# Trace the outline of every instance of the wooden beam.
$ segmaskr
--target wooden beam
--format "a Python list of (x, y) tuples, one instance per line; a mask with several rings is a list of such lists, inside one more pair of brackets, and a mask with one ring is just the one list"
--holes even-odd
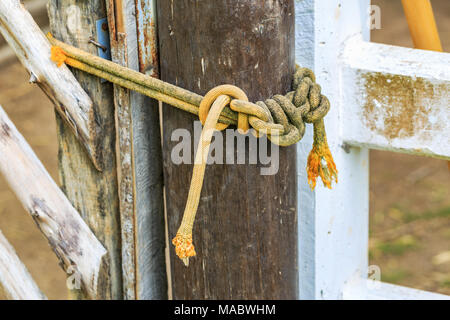
[(63, 268), (68, 274), (72, 273), (79, 278), (87, 294), (92, 298), (102, 298), (101, 292), (108, 283), (107, 269), (108, 270), (107, 252), (50, 176), (32, 150), (7, 116), (0, 106), (0, 171), (4, 176), (24, 207), (28, 211), (58, 257)]
[(30, 74), (30, 82), (35, 83), (42, 89), (54, 104), (56, 109), (69, 126), (85, 148), (97, 169), (101, 169), (101, 151), (98, 139), (101, 139), (100, 131), (91, 100), (79, 84), (66, 66), (57, 67), (50, 57), (50, 44), (31, 16), (23, 6), (19, 0), (5, 0), (0, 2), (0, 31)]
[[(112, 85), (92, 76), (73, 70), (74, 74), (93, 101), (95, 118), (101, 130), (99, 142), (99, 147), (103, 153), (102, 161), (103, 172), (98, 172), (92, 165), (82, 149), (79, 143), (57, 115), (57, 126), (59, 149), (59, 172), (63, 189), (67, 196), (98, 238), (108, 250), (110, 261), (109, 267), (110, 285), (102, 292), (106, 298), (119, 299), (123, 298), (122, 289), (121, 239), (115, 146), (115, 128), (113, 94)], [(104, 1), (99, 0), (83, 1), (70, 0), (66, 1), (51, 0), (48, 5), (51, 31), (56, 38), (94, 54), (97, 54), (97, 48), (89, 42), (90, 37), (97, 39), (96, 20), (106, 18), (106, 9)]]
[(14, 250), (0, 230), (0, 296), (6, 296), (6, 299), (13, 300), (47, 300), (46, 296), (42, 293), (24, 265), (16, 254)]
[[(119, 194), (122, 230), (122, 267), (125, 299), (167, 299), (167, 284), (165, 264), (165, 238), (162, 175), (162, 161), (158, 102), (118, 86), (114, 86), (116, 119)], [(127, 67), (155, 76), (157, 68), (152, 68), (154, 55), (145, 55), (150, 46), (156, 47), (156, 39), (150, 36), (156, 31), (154, 16), (153, 1), (144, 1), (135, 4), (135, 0), (107, 0), (112, 56), (113, 61)]]
[(342, 56), (341, 82), (345, 85), (341, 91), (344, 107), (341, 114), (343, 140), (348, 144), (352, 145), (446, 159), (450, 159), (450, 151), (448, 147), (450, 139), (450, 110), (449, 106), (450, 86), (450, 54), (430, 51), (420, 50), (367, 42), (356, 36), (346, 41)]
[[(279, 149), (279, 170), (276, 175), (262, 176), (259, 169), (262, 165), (208, 165), (194, 231), (197, 256), (191, 260), (188, 268), (176, 257), (172, 245), (170, 250), (173, 299), (293, 299), (297, 297), (297, 274), (296, 150), (294, 146)], [(284, 94), (290, 89), (294, 66), (294, 0), (270, 1), (241, 0), (229, 2), (224, 0), (191, 2), (187, 0), (173, 1), (158, 1), (158, 13), (161, 79), (202, 94), (215, 86), (228, 83), (241, 87), (248, 95), (250, 100), (266, 99), (275, 94)], [(174, 129), (185, 128), (192, 134), (196, 117), (169, 107), (163, 107), (163, 147), (167, 213), (170, 239), (174, 237), (179, 226), (186, 201), (192, 172), (192, 165), (185, 164), (177, 165), (171, 161), (171, 150), (178, 142), (171, 139)]]

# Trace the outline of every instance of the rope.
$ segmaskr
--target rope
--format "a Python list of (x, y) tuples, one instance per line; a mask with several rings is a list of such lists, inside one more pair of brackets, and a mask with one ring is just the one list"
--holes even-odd
[(324, 186), (331, 189), (333, 180), (337, 183), (337, 170), (327, 142), (325, 127), (323, 119), (330, 109), (330, 102), (321, 92), (321, 87), (315, 81), (315, 74), (310, 69), (297, 67), (294, 75), (293, 90), (285, 95), (276, 95), (269, 99), (255, 103), (249, 102), (247, 96), (240, 88), (230, 85), (223, 85), (213, 88), (203, 97), (197, 94), (155, 78), (150, 77), (88, 53), (57, 40), (49, 34), (48, 37), (53, 46), (51, 50), (51, 57), (59, 66), (64, 63), (76, 68), (107, 80), (118, 85), (138, 92), (183, 110), (197, 115), (204, 126), (198, 146), (188, 198), (180, 228), (172, 242), (175, 246), (177, 256), (188, 266), (189, 258), (196, 255), (192, 239), (193, 226), (202, 188), (207, 158), (214, 130), (223, 130), (230, 125), (236, 125), (240, 133), (247, 133), (250, 126), (255, 130), (254, 134), (258, 137), (264, 134), (273, 142), (281, 146), (290, 146), (301, 140), (305, 132), (305, 123), (312, 123), (314, 127), (314, 138), (313, 147), (308, 157), (307, 166), (308, 182), (312, 190), (316, 185), (316, 180), (320, 176)]

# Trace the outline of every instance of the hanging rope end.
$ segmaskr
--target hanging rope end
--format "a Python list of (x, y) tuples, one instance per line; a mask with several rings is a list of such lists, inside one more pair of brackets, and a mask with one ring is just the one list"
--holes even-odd
[(192, 239), (192, 234), (187, 235), (179, 233), (177, 233), (177, 235), (173, 238), (172, 243), (175, 247), (175, 251), (177, 256), (184, 262), (185, 266), (189, 266), (189, 258), (192, 257), (196, 256), (196, 254)]
[(316, 179), (320, 176), (324, 186), (332, 190), (332, 185), (333, 179), (337, 184), (338, 180), (337, 176), (338, 172), (336, 166), (327, 142), (322, 140), (322, 141), (318, 143), (314, 143), (313, 147), (308, 157), (307, 166), (307, 170), (308, 182), (312, 190), (314, 190), (316, 185)]

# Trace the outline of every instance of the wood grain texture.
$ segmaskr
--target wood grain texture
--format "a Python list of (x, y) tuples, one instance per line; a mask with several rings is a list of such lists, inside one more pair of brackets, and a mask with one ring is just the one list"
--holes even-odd
[[(135, 204), (137, 221), (136, 229), (137, 293), (137, 299), (168, 299), (165, 247), (166, 248), (164, 212), (162, 152), (160, 126), (159, 102), (133, 92), (132, 96), (135, 100), (132, 111), (134, 160), (135, 166), (134, 171), (136, 198)], [(138, 71), (154, 77), (159, 77), (156, 7), (156, 0), (135, 0), (137, 32), (137, 52), (139, 64)], [(129, 52), (134, 48), (127, 47)]]
[[(122, 299), (122, 291), (121, 239), (115, 146), (115, 127), (113, 93), (112, 85), (87, 74), (74, 70), (74, 74), (93, 101), (95, 120), (101, 129), (100, 147), (103, 152), (102, 163), (104, 172), (98, 172), (92, 165), (87, 157), (83, 152), (80, 144), (57, 115), (57, 126), (59, 149), (59, 172), (63, 189), (67, 196), (99, 239), (107, 249), (110, 257), (110, 285), (104, 288), (103, 294), (105, 298)], [(96, 38), (96, 32), (95, 21), (106, 17), (106, 10), (104, 1), (97, 0), (87, 1), (79, 1), (73, 0), (67, 1), (51, 0), (48, 6), (51, 30), (55, 38), (97, 55), (97, 49), (94, 45), (87, 43), (90, 37)], [(79, 298), (85, 297), (74, 292), (74, 297)]]
[[(198, 255), (192, 259), (188, 268), (176, 257), (172, 246), (170, 252), (173, 298), (178, 299), (292, 299), (297, 297), (297, 252), (296, 147), (280, 148), (280, 169), (277, 175), (260, 176), (260, 165), (209, 165), (206, 170), (205, 180), (194, 230), (194, 240)], [(217, 85), (229, 83), (241, 87), (252, 101), (268, 98), (275, 94), (284, 94), (290, 89), (294, 66), (294, 6), (292, 0), (272, 1), (240, 0), (197, 1), (158, 1), (158, 12), (161, 79), (202, 94)], [(172, 131), (178, 128), (186, 128), (192, 133), (195, 117), (166, 106), (163, 110), (163, 147), (167, 213), (170, 239), (174, 237), (182, 217), (192, 172), (192, 165), (174, 165), (170, 157), (172, 148), (177, 142), (171, 141)]]
[[(165, 241), (162, 174), (162, 162), (158, 102), (115, 85), (114, 90), (116, 113), (118, 173), (122, 234), (122, 259), (124, 299), (167, 299), (167, 284), (164, 249)], [(154, 37), (155, 21), (152, 15), (153, 9), (153, 1), (122, 0), (111, 0), (107, 2), (112, 54), (112, 61), (153, 76), (157, 75), (153, 59), (158, 57), (148, 54), (149, 50), (154, 53), (157, 45)], [(121, 20), (116, 16), (122, 15)]]
[(87, 151), (97, 169), (101, 169), (101, 150), (98, 143), (100, 129), (94, 117), (92, 101), (79, 84), (66, 66), (57, 67), (55, 63), (50, 59), (50, 44), (31, 16), (19, 0), (5, 0), (0, 2), (0, 31), (14, 51), (21, 62), (31, 75), (30, 82), (36, 83), (46, 94), (54, 104), (55, 108), (70, 127)]
[(47, 300), (46, 296), (42, 293), (24, 265), (16, 254), (14, 250), (0, 230), (0, 297), (4, 297), (9, 300)]
[(32, 217), (38, 227), (48, 240), (51, 247), (59, 259), (62, 267), (68, 274), (72, 273), (80, 280), (86, 293), (92, 298), (102, 298), (101, 292), (108, 281), (107, 271), (108, 267), (107, 254), (106, 250), (98, 240), (50, 176), (35, 154), (0, 106), (0, 170), (24, 207)]
[[(127, 300), (136, 300), (136, 252), (135, 247), (136, 225), (136, 218), (135, 203), (136, 193), (134, 187), (134, 163), (133, 148), (132, 107), (131, 94), (130, 90), (114, 85), (114, 95), (116, 130), (116, 146), (118, 181), (120, 207), (121, 229), (122, 265), (123, 297)], [(108, 24), (110, 29), (110, 40), (112, 61), (126, 67), (130, 66), (128, 62), (129, 58), (132, 66), (133, 57), (137, 65), (137, 55), (128, 57), (128, 44), (129, 34), (136, 34), (135, 24), (125, 22), (133, 17), (128, 10), (134, 11), (134, 4), (129, 1), (115, 0), (108, 0), (107, 3)], [(127, 30), (130, 27), (135, 30)]]

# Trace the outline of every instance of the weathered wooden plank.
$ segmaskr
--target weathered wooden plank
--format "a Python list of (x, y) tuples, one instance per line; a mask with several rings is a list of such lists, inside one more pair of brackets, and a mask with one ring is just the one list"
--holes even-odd
[[(136, 94), (136, 101), (133, 105), (132, 112), (134, 161), (135, 165), (134, 174), (135, 179), (136, 201), (135, 205), (137, 221), (136, 231), (137, 285), (137, 299), (167, 299), (168, 295), (167, 290), (166, 257), (165, 253), (166, 239), (164, 212), (163, 185), (163, 175), (159, 105), (158, 101)], [(138, 71), (154, 77), (159, 77), (159, 69), (157, 33), (156, 0), (136, 0), (137, 48), (139, 66)]]
[[(279, 150), (279, 173), (271, 176), (260, 176), (260, 165), (208, 165), (194, 231), (197, 256), (191, 260), (187, 269), (175, 254), (172, 246), (170, 252), (173, 298), (178, 299), (248, 299), (263, 298), (284, 299), (297, 297), (297, 238), (295, 146)], [(158, 1), (158, 11), (161, 79), (202, 94), (217, 85), (228, 83), (240, 86), (252, 101), (269, 98), (274, 94), (284, 94), (289, 90), (294, 69), (294, 9), (292, 0), (272, 1), (241, 0), (236, 1)], [(185, 164), (177, 165), (171, 161), (171, 150), (178, 141), (171, 141), (172, 132), (179, 128), (187, 128), (192, 135), (195, 117), (169, 107), (163, 107), (163, 147), (167, 213), (170, 239), (174, 237), (180, 223), (187, 197), (192, 171), (192, 165)]]
[(60, 260), (61, 265), (68, 274), (72, 273), (78, 278), (91, 298), (102, 298), (101, 292), (108, 281), (107, 272), (108, 264), (106, 251), (63, 193), (52, 179), (30, 147), (0, 106), (0, 171), (4, 176), (24, 207), (30, 214), (41, 231), (47, 238), (51, 247)]
[(14, 250), (0, 230), (0, 297), (5, 295), (7, 299), (14, 300), (47, 300), (46, 296), (42, 293), (24, 265), (16, 254)]
[[(135, 248), (136, 222), (135, 200), (136, 194), (134, 188), (134, 168), (132, 114), (132, 110), (131, 91), (114, 84), (114, 95), (117, 147), (116, 151), (117, 155), (117, 165), (121, 223), (122, 270), (123, 288), (123, 293), (124, 299), (131, 300), (136, 299), (136, 252)], [(137, 65), (137, 54), (136, 49), (131, 57), (128, 56), (128, 45), (136, 47), (136, 38), (134, 44), (128, 41), (129, 38), (135, 38), (136, 32), (136, 28), (135, 23), (129, 23), (131, 18), (135, 19), (132, 14), (134, 11), (134, 2), (118, 0), (108, 0), (107, 3), (108, 22), (110, 30), (110, 37), (112, 61), (127, 67)]]
[[(122, 275), (120, 235), (120, 223), (115, 146), (115, 128), (113, 94), (112, 85), (94, 77), (74, 70), (74, 74), (84, 88), (89, 94), (94, 104), (95, 119), (101, 129), (100, 149), (103, 153), (103, 172), (98, 172), (92, 165), (82, 150), (80, 144), (57, 115), (57, 127), (59, 147), (59, 169), (62, 185), (65, 193), (76, 208), (108, 251), (110, 259), (110, 286), (103, 291), (105, 298), (122, 299)], [(97, 55), (97, 48), (88, 42), (90, 37), (97, 38), (95, 22), (106, 17), (105, 3), (99, 0), (87, 1), (65, 1), (51, 0), (48, 5), (52, 33), (56, 38)]]
[(343, 104), (347, 107), (342, 109), (342, 133), (344, 141), (350, 144), (386, 150), (450, 159), (450, 81), (450, 54), (398, 47), (361, 41), (359, 37), (355, 37), (346, 42), (343, 56), (342, 83), (345, 84), (342, 91)]
[[(158, 102), (116, 86), (114, 88), (116, 111), (116, 120), (118, 144), (118, 175), (122, 230), (122, 264), (125, 299), (167, 299), (167, 283), (165, 265), (165, 239), (163, 199), (161, 142), (160, 138)], [(155, 31), (155, 20), (150, 16), (153, 10), (153, 1), (130, 1), (107, 1), (111, 40), (112, 60), (117, 63), (153, 76), (157, 76), (157, 68), (155, 62), (156, 39), (152, 36)], [(153, 54), (149, 55), (149, 49)]]
[(54, 104), (56, 109), (71, 128), (86, 149), (97, 168), (101, 170), (101, 149), (99, 149), (99, 128), (95, 118), (91, 99), (84, 91), (66, 66), (57, 67), (50, 59), (50, 45), (42, 32), (19, 0), (5, 0), (0, 2), (0, 31), (13, 49), (21, 62), (31, 75), (30, 82), (36, 83), (46, 94)]

